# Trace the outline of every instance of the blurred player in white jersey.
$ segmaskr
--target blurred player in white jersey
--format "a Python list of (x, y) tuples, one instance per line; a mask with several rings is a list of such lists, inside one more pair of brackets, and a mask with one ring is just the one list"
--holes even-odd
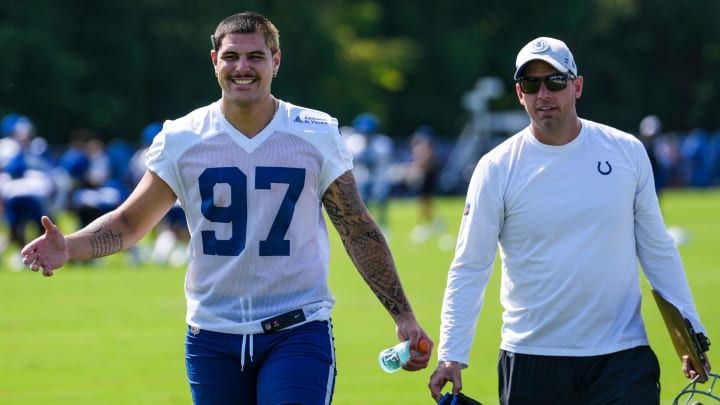
[[(373, 113), (363, 112), (353, 119), (352, 124), (356, 136), (364, 138), (363, 147), (358, 150), (351, 149), (354, 155), (354, 164), (360, 166), (352, 171), (356, 176), (361, 196), (373, 214), (385, 235), (388, 235), (389, 229), (388, 207), (392, 186), (391, 170), (394, 156), (394, 143), (389, 136), (381, 132), (378, 118)], [(358, 176), (359, 172), (365, 175)]]
[[(390, 251), (379, 228), (363, 204), (351, 171), (352, 161), (338, 131), (337, 121), (327, 114), (278, 100), (271, 93), (271, 83), (282, 61), (277, 30), (264, 16), (250, 12), (233, 15), (220, 22), (212, 38), (211, 58), (222, 93), (220, 100), (172, 121), (166, 121), (147, 154), (148, 171), (124, 204), (77, 232), (64, 236), (49, 218), (43, 218), (46, 233), (23, 248), (24, 263), (48, 276), (68, 261), (104, 256), (129, 248), (158, 223), (178, 199), (186, 214), (191, 236), (185, 289), (187, 302), (186, 368), (195, 404), (329, 404), (332, 398), (336, 371), (330, 314), (335, 300), (328, 287), (329, 242), (323, 212), (323, 206), (359, 272), (394, 320), (398, 340), (409, 340), (414, 351), (420, 339), (431, 340), (416, 319), (402, 287)], [(416, 354), (403, 368), (412, 371), (427, 367), (430, 354)]]

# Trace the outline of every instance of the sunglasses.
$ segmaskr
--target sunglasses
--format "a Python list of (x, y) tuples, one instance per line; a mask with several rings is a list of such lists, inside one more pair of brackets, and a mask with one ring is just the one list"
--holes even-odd
[(538, 92), (543, 83), (548, 90), (554, 92), (566, 89), (568, 80), (576, 79), (574, 75), (563, 73), (555, 74), (542, 77), (523, 77), (517, 80), (522, 92), (526, 94), (533, 94)]

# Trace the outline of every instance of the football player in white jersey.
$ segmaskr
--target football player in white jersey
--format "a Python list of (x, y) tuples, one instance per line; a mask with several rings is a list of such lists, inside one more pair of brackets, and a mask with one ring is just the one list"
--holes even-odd
[[(193, 399), (196, 404), (330, 404), (332, 397), (336, 371), (331, 319), (334, 298), (328, 287), (329, 243), (323, 208), (342, 239), (345, 249), (365, 281), (395, 321), (398, 340), (410, 340), (411, 349), (416, 350), (420, 339), (431, 340), (417, 321), (401, 285), (391, 253), (382, 233), (362, 202), (351, 171), (352, 160), (339, 133), (337, 121), (326, 113), (301, 107), (274, 98), (270, 85), (280, 65), (279, 33), (272, 23), (259, 14), (247, 12), (233, 15), (220, 22), (212, 38), (211, 58), (222, 93), (220, 100), (167, 123), (151, 144), (147, 157), (148, 170), (128, 199), (121, 206), (78, 231), (64, 236), (48, 217), (42, 219), (46, 233), (23, 248), (24, 263), (48, 276), (68, 261), (106, 256), (128, 248), (149, 232), (178, 200), (185, 211), (191, 237), (185, 288), (187, 308), (186, 366)], [(430, 353), (417, 353), (403, 367), (411, 371), (426, 368)]]
[[(706, 333), (696, 310), (678, 250), (665, 228), (654, 187), (651, 164), (642, 143), (630, 134), (578, 117), (575, 104), (583, 92), (583, 76), (579, 76), (572, 53), (563, 41), (540, 36), (523, 47), (516, 58), (516, 95), (530, 117), (531, 124), (479, 159), (470, 183), (454, 258), (449, 271), (442, 312), (437, 366), (428, 383), (433, 397), (439, 399), (444, 385), (451, 381), (454, 393), (462, 389), (461, 370), (468, 366), (469, 355), (485, 291), (499, 247), (502, 262), (501, 301), (504, 309), (498, 370), (500, 404), (659, 404), (659, 368), (657, 359), (650, 347), (640, 309), (642, 299), (638, 261), (653, 289), (677, 306), (698, 333)], [(683, 370), (689, 378), (698, 374), (684, 361)]]

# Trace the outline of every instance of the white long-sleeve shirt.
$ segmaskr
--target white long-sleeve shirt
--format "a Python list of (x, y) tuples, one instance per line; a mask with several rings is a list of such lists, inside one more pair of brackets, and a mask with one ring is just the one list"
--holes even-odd
[(512, 352), (539, 355), (582, 356), (600, 355), (649, 344), (640, 310), (641, 294), (638, 259), (651, 286), (677, 307), (699, 332), (704, 332), (695, 308), (679, 254), (665, 227), (655, 191), (650, 162), (641, 143), (630, 134), (587, 120), (581, 120), (582, 129), (576, 140), (561, 146), (545, 145), (536, 140), (527, 127), (487, 154), (478, 162), (470, 183), (454, 258), (449, 271), (442, 312), (438, 356), (440, 361), (455, 361), (467, 365), (478, 318), (499, 245), (502, 268), (500, 299), (504, 309), (501, 348)]

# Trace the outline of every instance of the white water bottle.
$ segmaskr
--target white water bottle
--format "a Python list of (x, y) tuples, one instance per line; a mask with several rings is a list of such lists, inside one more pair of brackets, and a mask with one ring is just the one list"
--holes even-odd
[(380, 352), (379, 357), (379, 362), (380, 366), (385, 372), (392, 373), (398, 371), (409, 360), (411, 355), (409, 346), (411, 341), (407, 340)]

